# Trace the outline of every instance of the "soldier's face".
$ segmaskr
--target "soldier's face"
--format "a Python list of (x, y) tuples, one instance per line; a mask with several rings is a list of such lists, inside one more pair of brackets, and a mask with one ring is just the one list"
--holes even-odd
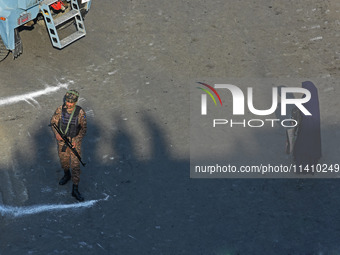
[(65, 104), (67, 109), (73, 109), (75, 107), (76, 103), (75, 101), (74, 103), (68, 102), (66, 100)]

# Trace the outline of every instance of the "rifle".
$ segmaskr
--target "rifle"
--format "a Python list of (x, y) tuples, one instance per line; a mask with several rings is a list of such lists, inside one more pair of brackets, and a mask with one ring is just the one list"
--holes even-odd
[[(53, 127), (58, 133), (61, 137), (65, 143), (65, 145), (66, 145), (70, 148), (73, 153), (78, 159), (83, 166), (85, 167), (86, 163), (82, 162), (81, 156), (79, 154), (75, 148), (73, 148), (72, 144), (69, 140), (61, 131), (58, 126), (54, 123), (52, 125)], [(49, 126), (51, 126), (50, 124)]]

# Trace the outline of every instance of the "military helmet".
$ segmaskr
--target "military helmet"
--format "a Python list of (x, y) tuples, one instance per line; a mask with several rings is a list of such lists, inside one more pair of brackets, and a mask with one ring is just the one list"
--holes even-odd
[(70, 90), (66, 92), (65, 97), (65, 101), (67, 102), (74, 103), (78, 101), (79, 93), (75, 90)]

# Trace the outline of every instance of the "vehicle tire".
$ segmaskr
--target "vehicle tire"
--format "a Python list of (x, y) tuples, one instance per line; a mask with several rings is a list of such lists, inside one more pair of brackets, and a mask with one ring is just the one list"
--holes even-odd
[(0, 62), (5, 59), (8, 55), (9, 54), (9, 50), (7, 50), (1, 38), (0, 39)]

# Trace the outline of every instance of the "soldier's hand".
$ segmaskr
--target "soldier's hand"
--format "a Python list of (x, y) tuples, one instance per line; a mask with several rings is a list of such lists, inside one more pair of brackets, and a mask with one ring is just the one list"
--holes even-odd
[(75, 148), (77, 144), (76, 143), (74, 140), (72, 143), (72, 147)]
[(63, 140), (61, 136), (58, 134), (56, 134), (56, 138), (58, 141), (62, 141)]

